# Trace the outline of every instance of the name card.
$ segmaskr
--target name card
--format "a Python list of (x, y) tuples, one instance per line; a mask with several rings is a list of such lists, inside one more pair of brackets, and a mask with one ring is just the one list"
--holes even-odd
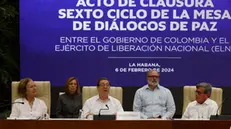
[(140, 117), (140, 112), (117, 112), (117, 115), (116, 120), (140, 120), (141, 118), (140, 119), (141, 115)]

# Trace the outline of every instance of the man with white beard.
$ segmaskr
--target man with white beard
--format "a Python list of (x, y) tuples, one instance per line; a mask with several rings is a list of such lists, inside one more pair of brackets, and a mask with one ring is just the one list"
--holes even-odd
[(144, 119), (155, 119), (159, 118), (164, 119), (171, 119), (174, 115), (176, 109), (175, 106), (174, 100), (172, 94), (170, 90), (164, 87), (159, 84), (160, 76), (160, 75), (156, 70), (152, 70), (147, 72), (147, 82), (148, 84), (142, 87), (137, 90), (134, 98), (133, 109), (133, 111), (142, 113), (141, 114), (141, 117)]

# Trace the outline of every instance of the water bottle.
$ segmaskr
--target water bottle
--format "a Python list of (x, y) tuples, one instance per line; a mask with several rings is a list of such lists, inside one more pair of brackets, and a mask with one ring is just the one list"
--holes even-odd
[(81, 109), (79, 110), (78, 119), (82, 120), (80, 119), (82, 119), (82, 114), (83, 110)]

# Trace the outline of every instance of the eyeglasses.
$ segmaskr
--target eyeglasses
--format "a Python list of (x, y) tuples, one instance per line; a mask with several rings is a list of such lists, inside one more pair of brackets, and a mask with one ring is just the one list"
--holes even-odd
[(153, 75), (154, 76), (148, 76), (148, 78), (159, 78), (161, 76), (157, 76)]
[(98, 85), (101, 86), (107, 86), (107, 87), (111, 85), (105, 83), (101, 83), (101, 84)]
[(197, 95), (198, 93), (198, 95), (205, 94), (199, 91), (195, 91)]

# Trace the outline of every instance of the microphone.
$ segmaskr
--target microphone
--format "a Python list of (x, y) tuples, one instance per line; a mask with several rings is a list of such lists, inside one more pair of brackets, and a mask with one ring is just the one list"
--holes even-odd
[(6, 107), (17, 103), (20, 104), (24, 104), (24, 102), (14, 102), (12, 103), (11, 103), (0, 106), (0, 108)]
[(106, 104), (105, 106), (108, 108), (104, 109), (106, 108), (101, 108), (99, 111), (98, 117), (100, 117), (101, 114), (100, 114), (102, 110), (109, 110), (109, 106)]
[(107, 104), (105, 105), (108, 109), (109, 111), (109, 106)]
[(218, 114), (219, 110), (223, 104), (227, 99), (226, 97), (221, 103), (218, 108), (216, 113), (216, 117), (218, 117)]
[(40, 120), (49, 119), (47, 118), (48, 116), (47, 115), (49, 114), (45, 113), (43, 114), (36, 119), (36, 120)]

